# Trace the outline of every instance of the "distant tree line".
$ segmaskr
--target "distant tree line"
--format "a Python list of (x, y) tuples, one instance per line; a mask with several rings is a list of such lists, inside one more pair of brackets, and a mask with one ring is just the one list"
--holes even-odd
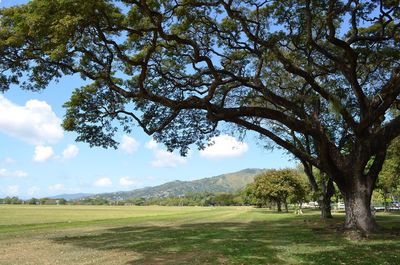
[(296, 203), (305, 201), (308, 191), (305, 182), (297, 171), (287, 169), (285, 170), (270, 170), (256, 177), (254, 183), (250, 184), (243, 189), (236, 192), (229, 193), (225, 192), (190, 192), (180, 196), (167, 197), (139, 198), (133, 198), (125, 200), (111, 200), (100, 196), (83, 198), (78, 200), (67, 201), (64, 199), (56, 199), (42, 198), (40, 199), (32, 198), (28, 200), (22, 200), (17, 197), (7, 197), (0, 200), (0, 203), (7, 204), (55, 205), (60, 204), (89, 205), (134, 205), (145, 206), (150, 205), (173, 206), (247, 206), (253, 205), (260, 207), (273, 207), (273, 201), (277, 206), (279, 211), (282, 204), (287, 211), (289, 203)]
[[(312, 201), (318, 201), (320, 194), (313, 191), (302, 168), (298, 167), (297, 169), (268, 170), (256, 176), (254, 181), (241, 190), (234, 192), (190, 192), (180, 196), (143, 198), (132, 198), (124, 200), (113, 200), (99, 196), (95, 197), (88, 197), (76, 200), (71, 200), (48, 198), (33, 198), (26, 200), (21, 199), (15, 196), (11, 197), (0, 198), (0, 204), (56, 205), (129, 205), (146, 206), (150, 205), (173, 206), (251, 206), (271, 208), (275, 209), (279, 212), (283, 210), (288, 211), (290, 206), (301, 210), (303, 204)], [(380, 178), (373, 196), (373, 200), (376, 205), (384, 205), (388, 211), (392, 203), (400, 200), (400, 138), (397, 138), (392, 144), (388, 150), (388, 154), (382, 170)], [(333, 187), (333, 201), (337, 203), (343, 200), (342, 196), (337, 188)], [(319, 172), (313, 172), (318, 179), (324, 176)]]
[(151, 205), (174, 206), (215, 206), (250, 205), (244, 201), (243, 190), (235, 193), (217, 193), (207, 192), (195, 193), (191, 192), (181, 196), (157, 198), (133, 198), (125, 200), (112, 200), (100, 197), (90, 198), (84, 198), (77, 200), (72, 200), (68, 201), (64, 199), (34, 198), (26, 200), (21, 199), (15, 196), (11, 197), (0, 198), (0, 204), (18, 204), (41, 205), (63, 205), (67, 204), (72, 205), (128, 205), (147, 206)]
[(63, 205), (67, 204), (67, 200), (63, 199), (64, 198), (59, 199), (45, 198), (31, 198), (26, 200), (20, 199), (21, 198), (15, 196), (11, 197), (8, 196), (4, 198), (0, 198), (0, 204), (19, 204), (38, 205)]
[(234, 193), (214, 192), (202, 192), (198, 193), (192, 192), (186, 193), (185, 195), (172, 197), (162, 198), (136, 198), (127, 200), (127, 204), (140, 205), (152, 205), (175, 206), (239, 206), (248, 205), (248, 202), (244, 201), (243, 191), (239, 191)]

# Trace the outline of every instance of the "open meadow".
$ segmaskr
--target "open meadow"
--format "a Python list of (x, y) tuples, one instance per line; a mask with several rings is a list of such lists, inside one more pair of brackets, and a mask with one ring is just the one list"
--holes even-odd
[(146, 207), (124, 206), (50, 206), (0, 205), (0, 265), (45, 265), (134, 264), (283, 264), (400, 264), (400, 215), (379, 214), (377, 218), (379, 225), (384, 228), (380, 233), (358, 241), (353, 241), (337, 229), (343, 219), (343, 215), (335, 215), (334, 219), (328, 222), (321, 221), (318, 216), (318, 212), (307, 212), (301, 216), (291, 214), (279, 214), (267, 210), (248, 207), (166, 207), (150, 206)]

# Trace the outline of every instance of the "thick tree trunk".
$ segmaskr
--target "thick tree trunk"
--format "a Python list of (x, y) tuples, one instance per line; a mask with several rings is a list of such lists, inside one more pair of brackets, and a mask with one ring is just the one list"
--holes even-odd
[(322, 198), (324, 199), (318, 201), (319, 206), (320, 208), (321, 214), (321, 218), (325, 219), (334, 218), (332, 217), (331, 208), (331, 199), (326, 197)]
[(372, 192), (373, 190), (372, 185), (368, 185), (364, 183), (360, 182), (355, 182), (352, 189), (348, 189), (344, 194), (346, 215), (345, 224), (345, 228), (353, 230), (360, 230), (365, 233), (369, 233), (373, 232), (376, 228), (376, 224), (370, 207)]
[(288, 204), (285, 200), (284, 205), (286, 214), (287, 212), (288, 214)]

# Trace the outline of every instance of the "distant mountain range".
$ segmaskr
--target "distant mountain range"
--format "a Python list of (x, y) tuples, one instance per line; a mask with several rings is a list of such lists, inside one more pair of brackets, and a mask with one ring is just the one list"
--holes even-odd
[(62, 199), (62, 198), (66, 200), (75, 200), (80, 199), (85, 197), (89, 197), (95, 194), (85, 193), (78, 193), (76, 194), (62, 194), (50, 197), (48, 198), (53, 199)]
[[(75, 194), (71, 195), (60, 195), (55, 197), (60, 198), (64, 198), (68, 200), (74, 200), (86, 197), (93, 198), (101, 198), (111, 200), (124, 200), (132, 198), (151, 198), (158, 197), (160, 198), (182, 196), (189, 192), (199, 193), (200, 192), (233, 192), (243, 188), (248, 184), (252, 182), (255, 176), (265, 170), (261, 169), (245, 169), (237, 172), (224, 174), (217, 176), (206, 178), (190, 181), (181, 181), (177, 180), (153, 187), (149, 187), (128, 191), (122, 191), (109, 193), (105, 193), (93, 195), (89, 194), (84, 196), (79, 197)], [(68, 199), (62, 196), (69, 196)], [(74, 199), (69, 197), (74, 196)]]

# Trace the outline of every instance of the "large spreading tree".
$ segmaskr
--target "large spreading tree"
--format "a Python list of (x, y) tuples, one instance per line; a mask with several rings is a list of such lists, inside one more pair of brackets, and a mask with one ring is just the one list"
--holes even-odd
[[(66, 107), (64, 127), (79, 134), (78, 140), (105, 147), (117, 146), (113, 137), (118, 127), (130, 132), (135, 123), (171, 149), (179, 149), (184, 155), (191, 144), (202, 145), (211, 136), (217, 133), (218, 124), (225, 122), (234, 125), (243, 131), (251, 130), (290, 152), (298, 158), (327, 174), (337, 185), (345, 199), (346, 217), (345, 226), (369, 232), (376, 226), (370, 210), (370, 198), (386, 155), (387, 146), (400, 132), (400, 116), (389, 110), (398, 106), (400, 90), (400, 13), (398, 0), (349, 1), (329, 0), (140, 0), (32, 0), (28, 4), (0, 10), (0, 90), (7, 90), (13, 83), (30, 90), (42, 90), (53, 80), (65, 75), (80, 74), (82, 78), (91, 81), (89, 85), (76, 89)], [(305, 140), (312, 147), (308, 151), (304, 145)]]

